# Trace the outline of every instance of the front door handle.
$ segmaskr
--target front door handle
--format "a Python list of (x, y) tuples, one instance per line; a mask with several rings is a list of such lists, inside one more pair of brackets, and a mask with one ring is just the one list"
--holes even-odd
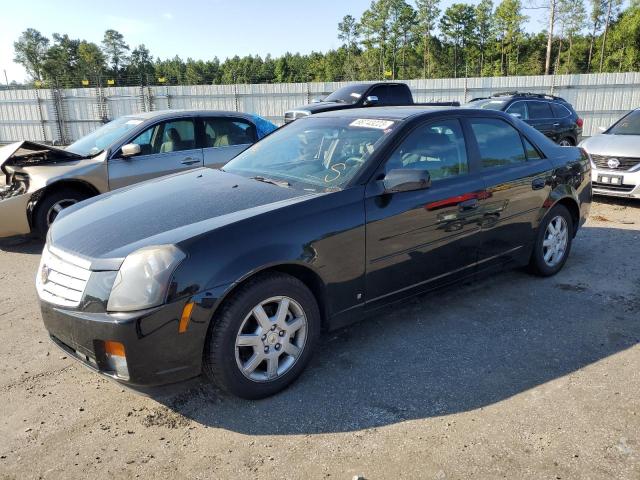
[(552, 125), (555, 127), (559, 127), (560, 125), (560, 123), (557, 123), (557, 122)]
[(186, 165), (192, 165), (198, 163), (200, 163), (200, 160), (192, 158), (193, 157), (187, 157), (181, 161), (181, 164)]
[(546, 179), (544, 178), (535, 178), (532, 182), (532, 189), (534, 190), (538, 190), (543, 189), (546, 185)]
[(467, 200), (466, 200), (458, 204), (460, 211), (463, 211), (470, 210), (478, 208), (478, 199), (474, 198), (471, 199)]

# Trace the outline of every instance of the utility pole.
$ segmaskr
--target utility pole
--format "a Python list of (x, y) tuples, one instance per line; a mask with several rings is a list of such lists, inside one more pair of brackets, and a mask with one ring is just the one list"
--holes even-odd
[(549, 13), (549, 27), (547, 47), (546, 54), (545, 71), (545, 75), (549, 75), (550, 71), (551, 62), (551, 58), (553, 39), (553, 32), (555, 20), (556, 6), (557, 0), (550, 0)]

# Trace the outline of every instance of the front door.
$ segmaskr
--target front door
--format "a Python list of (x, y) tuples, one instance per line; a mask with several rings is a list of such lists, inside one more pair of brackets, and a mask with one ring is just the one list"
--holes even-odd
[(153, 178), (203, 166), (203, 153), (196, 143), (195, 126), (192, 118), (183, 118), (163, 122), (153, 125), (128, 143), (140, 144), (141, 154), (131, 157), (123, 157), (117, 153), (109, 162), (109, 186), (111, 190), (119, 188)]
[(367, 300), (373, 306), (391, 296), (402, 296), (419, 289), (438, 286), (469, 274), (474, 270), (479, 246), (479, 233), (485, 193), (483, 180), (470, 163), (462, 128), (458, 119), (450, 118), (426, 123), (415, 128), (402, 142), (390, 157), (376, 179), (395, 169), (423, 169), (429, 171), (432, 181), (431, 187), (423, 190), (393, 193), (384, 193), (382, 182), (378, 180), (368, 184), (365, 197), (366, 223), (366, 286)]

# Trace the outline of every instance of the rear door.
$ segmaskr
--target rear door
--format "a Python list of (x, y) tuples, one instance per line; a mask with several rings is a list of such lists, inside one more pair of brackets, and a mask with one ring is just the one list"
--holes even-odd
[(511, 124), (500, 118), (470, 118), (466, 120), (472, 133), (471, 147), (480, 160), (481, 174), (487, 188), (487, 196), (482, 225), (482, 240), (479, 252), (479, 262), (483, 266), (518, 258), (534, 240), (535, 231), (541, 210), (551, 191), (550, 178), (552, 174), (553, 166), (532, 143)]
[(526, 122), (556, 142), (559, 140), (559, 125), (551, 109), (550, 103), (545, 101), (531, 100), (527, 100), (528, 118)]
[[(389, 296), (402, 296), (417, 288), (428, 288), (438, 286), (471, 273), (474, 269), (478, 251), (483, 199), (485, 195), (483, 179), (471, 162), (461, 124), (457, 117), (428, 122), (413, 129), (390, 156), (376, 176), (376, 180), (367, 185), (365, 198), (366, 228), (367, 300), (373, 305), (388, 300)], [(433, 181), (430, 189), (386, 194), (380, 178), (394, 169), (415, 169), (428, 170)]]
[(141, 154), (131, 157), (122, 157), (118, 151), (109, 161), (108, 167), (109, 175), (109, 186), (112, 190), (143, 181), (148, 179), (203, 166), (203, 158), (202, 149), (197, 145), (194, 118), (179, 118), (155, 124), (128, 142), (140, 145)]
[(257, 132), (254, 124), (243, 118), (221, 116), (219, 117), (204, 117), (199, 120), (200, 140), (203, 150), (204, 162), (204, 166), (212, 168), (219, 168), (257, 141)]

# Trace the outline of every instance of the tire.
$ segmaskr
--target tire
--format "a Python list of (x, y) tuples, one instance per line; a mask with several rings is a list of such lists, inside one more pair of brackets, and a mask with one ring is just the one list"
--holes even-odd
[[(317, 302), (310, 290), (297, 278), (281, 273), (266, 273), (255, 277), (240, 287), (222, 306), (220, 311), (214, 315), (206, 340), (203, 362), (203, 370), (208, 379), (227, 392), (245, 399), (258, 399), (272, 395), (284, 389), (301, 374), (311, 357), (320, 334), (321, 320)], [(280, 310), (285, 311), (286, 304), (286, 318), (277, 316)], [(263, 316), (254, 314), (262, 308)], [(257, 320), (262, 317), (262, 324)]]
[[(536, 239), (529, 266), (530, 271), (535, 274), (541, 276), (552, 276), (559, 272), (563, 267), (570, 253), (572, 242), (574, 229), (572, 216), (566, 207), (562, 205), (556, 205), (548, 212), (540, 224), (536, 235)], [(552, 228), (557, 230), (559, 228), (563, 230), (565, 234), (559, 235), (552, 232)], [(549, 251), (557, 247), (555, 254)], [(549, 226), (553, 223), (553, 227)]]
[(569, 137), (564, 137), (566, 138), (562, 138), (558, 143), (558, 145), (563, 146), (575, 146), (575, 142)]
[(38, 201), (34, 214), (33, 221), (34, 232), (37, 237), (44, 239), (51, 224), (59, 212), (65, 208), (88, 198), (88, 195), (78, 190), (70, 188), (64, 188), (45, 195), (43, 198)]

